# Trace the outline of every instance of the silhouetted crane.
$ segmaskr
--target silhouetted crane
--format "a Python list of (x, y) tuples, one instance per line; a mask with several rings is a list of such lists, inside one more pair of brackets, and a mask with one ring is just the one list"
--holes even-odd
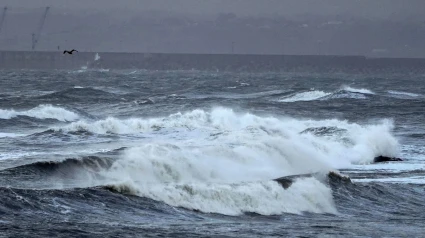
[(38, 26), (38, 28), (36, 32), (34, 33), (32, 33), (32, 50), (35, 50), (36, 45), (38, 42), (39, 41), (41, 32), (49, 10), (50, 8), (51, 7), (46, 7), (46, 9), (42, 17)]

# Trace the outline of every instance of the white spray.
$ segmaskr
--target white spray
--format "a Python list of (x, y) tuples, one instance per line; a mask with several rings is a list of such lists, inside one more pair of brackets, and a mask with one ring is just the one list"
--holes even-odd
[[(130, 148), (124, 151), (120, 159), (103, 175), (109, 179), (103, 182), (111, 185), (116, 189), (165, 202), (171, 205), (208, 212), (236, 215), (246, 212), (255, 212), (261, 214), (300, 213), (305, 211), (324, 213), (335, 213), (331, 190), (324, 184), (313, 178), (299, 179), (287, 190), (271, 180), (282, 176), (323, 171), (349, 167), (355, 164), (370, 163), (377, 155), (396, 156), (398, 152), (398, 142), (391, 134), (393, 124), (389, 120), (373, 125), (361, 125), (338, 120), (299, 120), (292, 118), (262, 117), (251, 114), (238, 114), (227, 108), (217, 108), (209, 112), (199, 110), (171, 115), (167, 117), (146, 119), (136, 118), (124, 120), (113, 118), (92, 122), (82, 121), (75, 122), (65, 127), (55, 129), (65, 131), (84, 130), (101, 134), (121, 134), (142, 135), (140, 146)], [(328, 135), (318, 135), (307, 130), (316, 127), (336, 128), (341, 132)]]

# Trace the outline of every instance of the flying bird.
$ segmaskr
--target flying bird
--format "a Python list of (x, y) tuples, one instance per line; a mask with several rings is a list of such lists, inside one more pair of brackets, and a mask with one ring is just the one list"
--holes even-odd
[(70, 51), (64, 50), (63, 54), (69, 53), (67, 54), (73, 54), (74, 50), (75, 52), (79, 52), (77, 50), (73, 49)]

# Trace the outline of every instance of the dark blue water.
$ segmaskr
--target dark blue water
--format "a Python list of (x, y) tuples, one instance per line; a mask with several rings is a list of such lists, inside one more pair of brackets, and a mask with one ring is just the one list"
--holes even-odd
[[(425, 156), (424, 144), (425, 132), (425, 75), (370, 74), (264, 73), (227, 73), (191, 71), (104, 71), (81, 70), (77, 71), (0, 71), (0, 236), (11, 237), (205, 237), (252, 237), (291, 236), (314, 237), (318, 236), (345, 237), (419, 237), (424, 234)], [(311, 173), (315, 176), (297, 177), (287, 189), (272, 179), (286, 176)], [(401, 162), (373, 163), (374, 158), (379, 155), (404, 158)], [(332, 171), (341, 176), (325, 176)]]

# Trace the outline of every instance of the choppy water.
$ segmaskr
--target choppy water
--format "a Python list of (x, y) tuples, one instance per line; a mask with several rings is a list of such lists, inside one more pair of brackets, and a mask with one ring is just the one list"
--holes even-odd
[[(418, 237), (424, 235), (425, 209), (423, 199), (425, 192), (425, 118), (425, 75), (362, 75), (358, 74), (272, 73), (253, 74), (186, 71), (79, 71), (0, 71), (0, 236), (63, 237), (106, 237), (162, 236), (185, 237), (218, 236), (223, 237), (296, 236), (310, 237), (324, 235), (335, 236)], [(286, 189), (272, 180), (278, 177), (317, 172), (324, 174), (333, 171), (351, 178), (352, 183), (318, 176), (297, 179)], [(373, 158), (380, 155), (401, 157), (405, 161), (373, 164)]]

